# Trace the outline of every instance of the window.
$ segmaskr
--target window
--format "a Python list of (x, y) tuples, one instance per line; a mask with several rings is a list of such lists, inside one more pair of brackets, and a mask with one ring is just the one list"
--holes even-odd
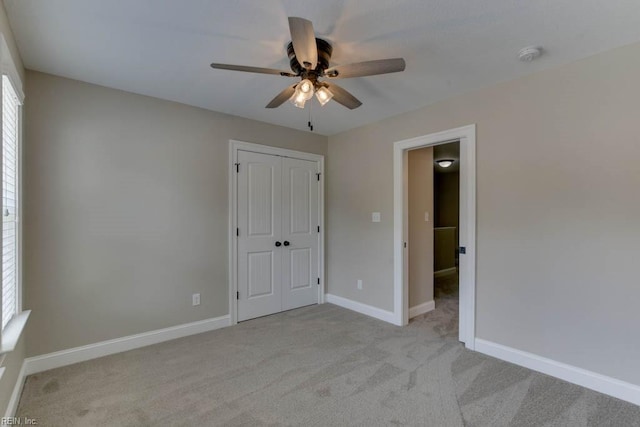
[(2, 212), (3, 223), (2, 234), (2, 302), (1, 308), (2, 320), (2, 330), (18, 312), (19, 308), (19, 234), (18, 220), (19, 196), (19, 152), (20, 102), (10, 79), (6, 75), (2, 77)]

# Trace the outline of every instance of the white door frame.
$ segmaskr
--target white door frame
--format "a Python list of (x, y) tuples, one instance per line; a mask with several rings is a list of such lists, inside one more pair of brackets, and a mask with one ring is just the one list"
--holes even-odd
[(275, 147), (234, 140), (229, 140), (229, 167), (228, 172), (229, 192), (229, 222), (228, 239), (229, 263), (228, 267), (229, 287), (229, 313), (231, 326), (237, 324), (237, 302), (236, 295), (238, 290), (237, 277), (238, 268), (236, 231), (237, 225), (237, 178), (236, 166), (239, 150), (305, 160), (317, 162), (320, 175), (319, 186), (319, 223), (320, 227), (319, 240), (319, 266), (318, 270), (320, 279), (318, 287), (318, 304), (325, 303), (324, 253), (325, 235), (324, 212), (324, 156), (320, 155)]
[(408, 296), (408, 258), (405, 254), (404, 244), (408, 238), (408, 169), (407, 162), (409, 150), (437, 145), (458, 140), (460, 141), (460, 225), (459, 236), (460, 246), (466, 248), (466, 254), (461, 254), (465, 261), (460, 270), (460, 307), (459, 338), (472, 351), (475, 347), (475, 329), (476, 243), (476, 126), (475, 124), (396, 142), (393, 149), (394, 185), (394, 323), (401, 326), (408, 324), (409, 317)]

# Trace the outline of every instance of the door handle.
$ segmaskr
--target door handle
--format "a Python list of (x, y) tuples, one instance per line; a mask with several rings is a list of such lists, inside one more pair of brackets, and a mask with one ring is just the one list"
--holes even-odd
[(276, 247), (280, 247), (282, 244), (281, 242), (277, 241), (276, 240), (275, 245)]
[(285, 241), (283, 242), (284, 246), (289, 246), (290, 244), (290, 242), (289, 241)]

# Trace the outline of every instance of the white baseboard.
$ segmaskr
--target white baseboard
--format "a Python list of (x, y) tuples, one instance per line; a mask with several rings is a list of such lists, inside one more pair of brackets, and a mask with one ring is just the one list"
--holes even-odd
[(440, 277), (455, 273), (457, 270), (457, 268), (456, 267), (453, 267), (449, 268), (436, 271), (434, 271), (434, 277)]
[(640, 406), (640, 386), (609, 377), (593, 372), (546, 358), (481, 339), (475, 339), (475, 350), (493, 357), (549, 375), (590, 389)]
[(435, 301), (431, 300), (413, 307), (409, 308), (409, 317), (410, 319), (420, 315), (431, 311), (435, 309)]
[(114, 339), (46, 354), (25, 359), (24, 365), (25, 375), (29, 375), (40, 372), (89, 360), (146, 346), (226, 327), (230, 325), (230, 317), (227, 315), (218, 317), (138, 334)]
[(385, 310), (335, 295), (331, 294), (325, 294), (325, 298), (326, 302), (337, 305), (339, 306), (368, 316), (373, 317), (386, 322), (395, 324), (394, 312)]
[(17, 410), (20, 397), (22, 393), (23, 388), (26, 376), (25, 372), (26, 370), (26, 361), (23, 361), (21, 368), (19, 373), (5, 413), (4, 417), (7, 418), (14, 417)]

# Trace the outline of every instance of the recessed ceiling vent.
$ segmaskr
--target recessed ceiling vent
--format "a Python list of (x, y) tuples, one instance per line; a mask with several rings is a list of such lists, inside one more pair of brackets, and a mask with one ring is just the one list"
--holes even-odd
[(519, 60), (525, 62), (530, 62), (539, 57), (542, 53), (542, 48), (535, 46), (529, 46), (531, 47), (526, 47), (520, 50), (518, 54)]

